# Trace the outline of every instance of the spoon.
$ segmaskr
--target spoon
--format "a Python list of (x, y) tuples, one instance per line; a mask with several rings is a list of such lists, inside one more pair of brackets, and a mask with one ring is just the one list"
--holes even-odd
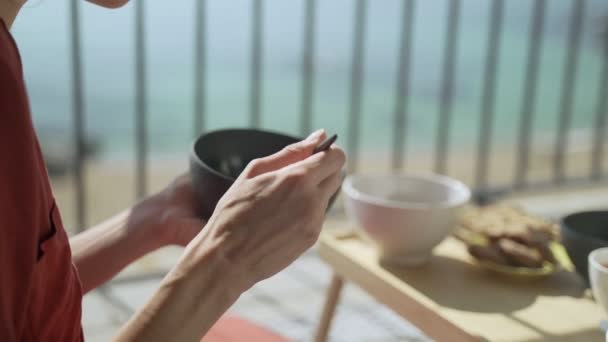
[(332, 136), (327, 139), (323, 142), (316, 146), (312, 153), (313, 154), (314, 154), (325, 151), (330, 148), (331, 145), (336, 141), (338, 137), (337, 134), (333, 134)]

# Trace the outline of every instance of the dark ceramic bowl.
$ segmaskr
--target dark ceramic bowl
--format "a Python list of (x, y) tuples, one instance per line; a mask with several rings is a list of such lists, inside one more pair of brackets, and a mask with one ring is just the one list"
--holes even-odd
[[(190, 155), (190, 174), (204, 217), (210, 217), (215, 208), (216, 204), (251, 160), (267, 156), (275, 153), (289, 145), (302, 139), (278, 133), (253, 129), (228, 129), (209, 132), (202, 135), (195, 140)], [(337, 192), (331, 199), (330, 204), (334, 202)]]
[(578, 274), (584, 278), (588, 284), (589, 279), (588, 272), (588, 256), (593, 250), (604, 247), (608, 247), (608, 211), (590, 211), (586, 212), (574, 213), (563, 218), (560, 223), (560, 227), (562, 242)]

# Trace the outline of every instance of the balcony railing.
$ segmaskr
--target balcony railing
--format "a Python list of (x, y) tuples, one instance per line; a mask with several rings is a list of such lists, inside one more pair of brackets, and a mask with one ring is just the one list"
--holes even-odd
[[(541, 55), (548, 0), (535, 0), (529, 7), (529, 28), (523, 84), (513, 85), (522, 89), (520, 109), (512, 119), (518, 121), (513, 179), (509, 184), (497, 186), (491, 182), (490, 158), (494, 150), (492, 144), (497, 92), (497, 71), (500, 61), (505, 11), (505, 0), (493, 0), (489, 6), (484, 62), (478, 67), (482, 69), (482, 94), (479, 105), (478, 135), (473, 162), (473, 186), (480, 200), (486, 195), (498, 191), (521, 190), (539, 186), (558, 186), (581, 182), (601, 182), (605, 177), (606, 118), (608, 111), (608, 58), (603, 59), (598, 84), (593, 91), (598, 93), (591, 143), (588, 171), (585, 177), (569, 177), (566, 171), (567, 154), (573, 114), (573, 103), (581, 46), (583, 22), (587, 5), (586, 0), (573, 0), (568, 20), (566, 56), (564, 61), (558, 115), (558, 122), (552, 147), (552, 176), (532, 183), (528, 178), (531, 160), (532, 129), (538, 97), (539, 70), (541, 66)], [(440, 173), (448, 173), (453, 122), (453, 105), (462, 19), (462, 0), (446, 1), (445, 17), (432, 19), (445, 21), (445, 27), (441, 61), (438, 113), (431, 170)], [(407, 152), (406, 137), (411, 127), (409, 110), (415, 18), (416, 0), (404, 0), (400, 2), (401, 9), (398, 39), (396, 79), (393, 102), (392, 131), (385, 133), (392, 135), (390, 168), (397, 171), (404, 170)], [(353, 18), (352, 51), (350, 57), (350, 81), (347, 134), (343, 142), (349, 155), (348, 168), (352, 173), (357, 170), (360, 162), (362, 94), (365, 83), (364, 76), (366, 46), (370, 38), (367, 34), (368, 0), (354, 0)], [(146, 195), (149, 151), (147, 135), (148, 121), (147, 58), (145, 0), (134, 0), (135, 54), (135, 153), (136, 195)], [(83, 177), (85, 134), (85, 114), (80, 26), (80, 0), (70, 0), (70, 21), (74, 143), (76, 147), (75, 175), (77, 227), (86, 227), (87, 191)], [(301, 88), (299, 106), (299, 131), (304, 134), (312, 129), (313, 106), (315, 90), (318, 0), (305, 0), (303, 4), (303, 28), (300, 61)], [(192, 118), (193, 136), (206, 130), (208, 89), (212, 86), (207, 79), (208, 13), (206, 0), (197, 0), (193, 11), (195, 27), (193, 35), (195, 75), (192, 87), (195, 94)], [(264, 79), (264, 16), (266, 0), (251, 0), (251, 27), (248, 126), (259, 127), (264, 109), (261, 101)]]

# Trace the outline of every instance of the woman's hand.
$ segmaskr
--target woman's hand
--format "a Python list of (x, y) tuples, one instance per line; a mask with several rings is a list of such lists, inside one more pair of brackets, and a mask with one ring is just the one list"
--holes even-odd
[[(341, 170), (345, 161), (345, 155), (341, 149), (333, 147), (326, 151), (311, 156), (314, 147), (324, 139), (325, 134), (321, 130), (300, 143), (294, 144), (271, 156), (251, 162), (220, 201), (206, 226), (187, 246), (178, 263), (164, 279), (156, 293), (149, 301), (122, 329), (117, 340), (122, 341), (198, 341), (221, 315), (230, 307), (243, 292), (257, 282), (279, 272), (315, 243), (319, 235), (329, 199), (341, 184)], [(186, 214), (167, 215), (166, 223), (179, 222), (185, 217), (189, 223), (191, 211)], [(182, 198), (168, 191), (167, 198)], [(175, 203), (188, 202), (177, 199)]]
[(324, 140), (325, 134), (321, 130), (303, 141), (290, 146), (271, 156), (252, 161), (220, 201), (205, 230), (192, 242), (187, 253), (194, 254), (190, 260), (197, 260), (196, 255), (203, 245), (216, 245), (228, 265), (238, 274), (243, 276), (244, 290), (255, 283), (276, 273), (284, 268), (315, 243), (319, 235), (330, 197), (339, 189), (342, 179), (341, 170), (345, 162), (345, 153), (335, 146), (324, 152), (312, 155), (313, 148)]
[(129, 218), (129, 229), (143, 229), (155, 248), (171, 245), (178, 245), (185, 246), (199, 233), (206, 223), (202, 218), (200, 209), (197, 205), (194, 192), (190, 178), (187, 173), (176, 178), (172, 183), (159, 193), (145, 199), (134, 207)]
[(78, 269), (84, 291), (86, 292), (100, 285), (112, 277), (130, 263), (146, 254), (159, 248), (171, 244), (186, 245), (198, 234), (204, 225), (198, 213), (190, 181), (187, 176), (180, 176), (164, 190), (159, 193), (147, 198), (131, 208), (71, 238), (71, 244), (73, 260)]

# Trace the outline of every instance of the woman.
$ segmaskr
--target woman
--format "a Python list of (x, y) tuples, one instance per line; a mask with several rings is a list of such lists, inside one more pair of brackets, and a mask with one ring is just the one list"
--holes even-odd
[[(163, 191), (145, 199), (129, 210), (68, 240), (53, 195), (31, 120), (19, 54), (9, 30), (25, 0), (0, 0), (0, 272), (0, 341), (79, 341), (83, 339), (80, 321), (82, 296), (109, 279), (131, 262), (151, 251), (166, 245), (177, 244), (187, 246), (180, 260), (162, 281), (158, 290), (147, 303), (120, 331), (117, 339), (121, 341), (194, 341), (200, 339), (241, 294), (257, 282), (282, 270), (317, 240), (329, 197), (339, 188), (345, 156), (339, 148), (333, 147), (326, 152), (312, 155), (313, 147), (324, 139), (324, 131), (317, 131), (305, 140), (268, 157), (253, 161), (221, 200), (211, 218), (205, 223), (197, 214), (189, 179), (181, 176)], [(119, 7), (127, 0), (94, 0), (97, 4), (107, 7)]]

